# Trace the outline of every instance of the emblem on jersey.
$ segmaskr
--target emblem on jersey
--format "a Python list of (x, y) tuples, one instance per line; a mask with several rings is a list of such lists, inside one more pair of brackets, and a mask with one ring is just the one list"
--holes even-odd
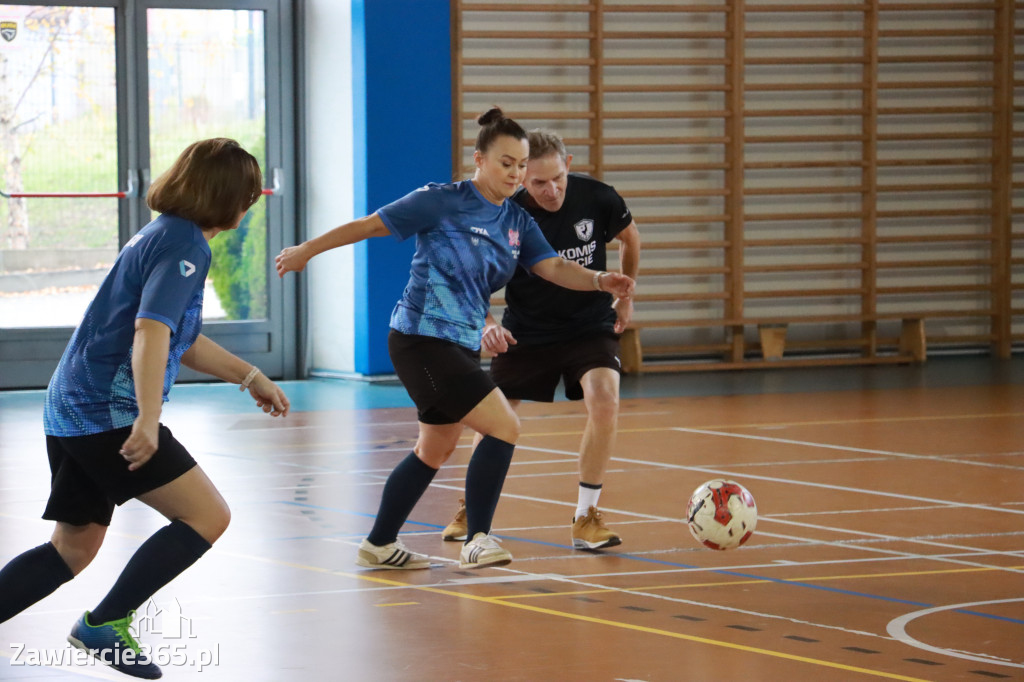
[(128, 247), (132, 247), (140, 241), (146, 236), (138, 233), (132, 237), (126, 244), (126, 248)]
[(576, 233), (580, 240), (585, 242), (590, 240), (593, 235), (594, 229), (594, 221), (591, 219), (585, 219), (577, 222), (574, 226)]
[(510, 247), (516, 247), (520, 245), (520, 235), (518, 230), (512, 230), (510, 229), (508, 233), (509, 243)]
[(14, 21), (0, 21), (0, 36), (7, 42), (13, 41), (17, 34), (17, 23)]
[(182, 260), (179, 264), (181, 275), (186, 278), (192, 275), (196, 271), (196, 266), (190, 262), (186, 260)]

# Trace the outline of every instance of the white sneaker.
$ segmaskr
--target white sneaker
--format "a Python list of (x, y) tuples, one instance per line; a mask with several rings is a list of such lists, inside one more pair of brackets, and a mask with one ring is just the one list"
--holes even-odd
[(512, 556), (508, 551), (499, 545), (500, 539), (482, 532), (478, 532), (474, 535), (473, 539), (462, 547), (460, 554), (460, 569), (477, 568), (487, 566), (498, 566), (505, 565), (511, 562)]
[(430, 563), (427, 556), (409, 551), (400, 539), (383, 546), (377, 546), (364, 539), (358, 550), (356, 560), (357, 565), (369, 568), (390, 569), (402, 569), (409, 570), (429, 568)]

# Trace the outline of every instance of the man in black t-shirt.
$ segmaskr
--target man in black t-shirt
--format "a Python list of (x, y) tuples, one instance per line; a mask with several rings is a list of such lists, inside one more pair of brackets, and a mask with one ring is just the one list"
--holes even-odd
[[(530, 156), (523, 188), (512, 198), (535, 218), (551, 246), (562, 256), (595, 271), (593, 292), (580, 292), (559, 287), (520, 269), (505, 288), (506, 309), (500, 324), (489, 314), (482, 339), (483, 350), (496, 354), (491, 363), (491, 375), (515, 408), (523, 400), (552, 402), (559, 379), (564, 382), (566, 398), (585, 401), (588, 417), (580, 449), (578, 501), (572, 527), (573, 546), (578, 549), (599, 549), (621, 544), (621, 538), (605, 526), (597, 504), (616, 437), (620, 375), (619, 336), (632, 318), (632, 300), (616, 299), (602, 290), (601, 279), (606, 267), (606, 243), (618, 238), (621, 273), (636, 279), (639, 263), (640, 235), (629, 210), (614, 188), (591, 177), (569, 172), (572, 158), (556, 133), (533, 130), (530, 134)], [(462, 540), (466, 534), (463, 508), (443, 533), (444, 540)]]

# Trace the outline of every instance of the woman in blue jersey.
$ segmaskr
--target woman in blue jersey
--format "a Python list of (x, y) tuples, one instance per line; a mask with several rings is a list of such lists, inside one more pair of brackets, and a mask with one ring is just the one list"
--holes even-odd
[(124, 246), (73, 335), (50, 382), (46, 395), (44, 422), (51, 473), (51, 493), (42, 518), (57, 521), (51, 541), (14, 558), (0, 572), (0, 622), (5, 621), (68, 582), (91, 562), (101, 546), (115, 506), (135, 497), (171, 520), (139, 547), (105, 598), (75, 623), (68, 641), (128, 675), (152, 679), (162, 674), (129, 631), (133, 613), (158, 590), (198, 560), (227, 527), (231, 515), (219, 492), (188, 452), (160, 422), (161, 409), (181, 364), (247, 388), (259, 408), (274, 416), (288, 414), (289, 402), (281, 390), (257, 369), (201, 334), (204, 282), (212, 260), (208, 241), (222, 231), (232, 230), (261, 195), (262, 178), (257, 160), (232, 140), (220, 138), (194, 142), (150, 188), (146, 202), (161, 215), (142, 229)]
[(451, 456), (465, 425), (485, 435), (471, 456), (466, 476), (467, 540), (460, 552), (461, 568), (507, 564), (512, 556), (490, 533), (491, 523), (519, 433), (519, 420), (506, 399), (480, 365), (480, 341), (492, 293), (506, 285), (518, 265), (567, 288), (581, 290), (601, 289), (619, 296), (631, 296), (634, 280), (616, 273), (598, 273), (558, 257), (545, 240), (533, 218), (509, 199), (522, 183), (529, 154), (527, 136), (522, 127), (495, 107), (481, 116), (474, 157), (476, 168), (473, 179), (449, 184), (429, 184), (363, 218), (350, 222), (297, 246), (284, 249), (276, 259), (278, 274), (303, 270), (310, 258), (330, 249), (389, 234), (400, 240), (416, 236), (416, 249), (407, 286), (390, 319), (389, 350), (395, 370), (418, 408), (419, 434), (415, 449), (389, 474), (373, 528), (358, 549), (356, 564), (371, 568), (416, 569), (429, 567), (428, 557), (409, 551), (397, 536), (400, 529), (442, 464)]

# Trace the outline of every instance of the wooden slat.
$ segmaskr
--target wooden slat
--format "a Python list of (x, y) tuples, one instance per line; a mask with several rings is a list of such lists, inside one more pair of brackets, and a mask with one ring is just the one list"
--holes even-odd
[(958, 89), (979, 89), (990, 90), (994, 84), (990, 81), (970, 80), (951, 80), (947, 81), (927, 80), (918, 80), (916, 81), (883, 81), (879, 83), (879, 88), (885, 90), (908, 90), (931, 89), (937, 90)]
[(494, 93), (498, 94), (515, 93), (587, 93), (593, 91), (593, 86), (585, 84), (573, 85), (552, 84), (538, 85), (516, 84), (503, 84), (499, 85), (463, 85), (463, 92)]
[(729, 37), (728, 31), (713, 30), (693, 31), (652, 31), (644, 30), (633, 32), (605, 32), (604, 36), (606, 40), (696, 40), (721, 39)]
[(641, 13), (727, 13), (732, 10), (728, 4), (689, 4), (674, 3), (669, 5), (661, 4), (629, 4), (603, 4), (603, 11), (611, 13), (618, 12)]
[(830, 186), (826, 187), (818, 186), (790, 187), (753, 187), (747, 186), (744, 193), (749, 196), (764, 196), (817, 195), (863, 193), (866, 188), (862, 186)]
[(583, 31), (499, 31), (473, 30), (463, 32), (462, 37), (469, 40), (480, 40), (484, 39), (499, 40), (588, 40), (594, 37), (592, 33)]
[(848, 287), (846, 288), (817, 288), (805, 290), (785, 289), (754, 291), (748, 289), (743, 293), (747, 299), (777, 299), (800, 298), (824, 298), (861, 297), (865, 292), (864, 287)]
[(865, 32), (858, 30), (832, 30), (810, 31), (790, 30), (788, 31), (747, 31), (744, 36), (748, 40), (756, 39), (773, 40), (823, 39), (842, 39), (865, 38)]
[(743, 165), (747, 169), (788, 169), (811, 168), (832, 168), (859, 167), (864, 165), (865, 161), (852, 159), (850, 160), (797, 160), (775, 161), (748, 161)]
[(879, 192), (948, 192), (971, 191), (991, 191), (993, 184), (991, 181), (984, 183), (940, 183), (918, 184), (890, 184), (886, 185), (880, 184), (877, 188)]
[(863, 211), (820, 211), (822, 212), (806, 213), (797, 212), (783, 213), (764, 213), (746, 214), (744, 218), (748, 221), (755, 221), (759, 222), (768, 221), (790, 221), (813, 220), (831, 220), (854, 219), (862, 220), (865, 215)]
[(837, 117), (852, 116), (863, 116), (867, 111), (862, 108), (819, 108), (783, 109), (748, 109), (743, 112), (747, 118), (773, 117), (820, 117), (833, 116)]
[(992, 2), (987, 3), (975, 2), (929, 2), (895, 3), (884, 2), (878, 4), (879, 12), (900, 12), (923, 11), (929, 12), (936, 11), (942, 12), (953, 11), (990, 11), (996, 8), (996, 3)]
[(723, 188), (679, 188), (677, 189), (658, 189), (636, 190), (619, 190), (618, 193), (624, 198), (657, 197), (694, 197), (717, 196), (724, 196), (728, 195), (730, 190)]
[(705, 111), (695, 110), (679, 110), (675, 111), (604, 111), (604, 118), (614, 120), (681, 119), (694, 119), (725, 118), (733, 115), (727, 110), (709, 110)]
[(665, 276), (697, 276), (725, 274), (730, 272), (730, 268), (723, 266), (695, 267), (652, 267), (644, 266), (642, 270), (644, 277)]
[(469, 58), (462, 61), (464, 66), (498, 66), (502, 67), (513, 66), (542, 66), (546, 67), (557, 66), (592, 66), (595, 60), (589, 58), (535, 58), (513, 57), (500, 57), (498, 58)]
[(749, 82), (745, 84), (746, 91), (755, 92), (797, 91), (801, 92), (826, 91), (851, 91), (863, 89), (863, 84), (858, 82), (827, 82), (823, 83), (801, 82), (785, 82), (765, 83)]
[(955, 269), (960, 268), (990, 268), (994, 261), (991, 257), (986, 259), (944, 259), (922, 260), (904, 260), (880, 261), (875, 264), (880, 269), (897, 269), (930, 268)]
[(842, 263), (791, 263), (775, 265), (764, 265), (746, 264), (744, 270), (748, 273), (770, 273), (799, 271), (800, 272), (840, 272), (854, 270), (863, 270), (869, 267), (868, 263), (864, 262)]
[(766, 4), (753, 4), (745, 6), (748, 14), (765, 13), (787, 13), (858, 12), (868, 11), (872, 5), (865, 4), (821, 3), (795, 4), (770, 3)]
[(556, 12), (560, 13), (573, 12), (579, 13), (586, 12), (593, 12), (596, 8), (594, 4), (578, 5), (573, 5), (553, 3), (461, 3), (461, 10), (466, 11), (493, 12)]
[[(555, 111), (536, 111), (520, 110), (509, 107), (503, 109), (507, 115), (517, 120), (545, 119), (564, 120), (589, 120), (594, 118), (595, 114), (591, 112)], [(468, 112), (462, 114), (463, 119), (475, 122), (480, 113)]]

